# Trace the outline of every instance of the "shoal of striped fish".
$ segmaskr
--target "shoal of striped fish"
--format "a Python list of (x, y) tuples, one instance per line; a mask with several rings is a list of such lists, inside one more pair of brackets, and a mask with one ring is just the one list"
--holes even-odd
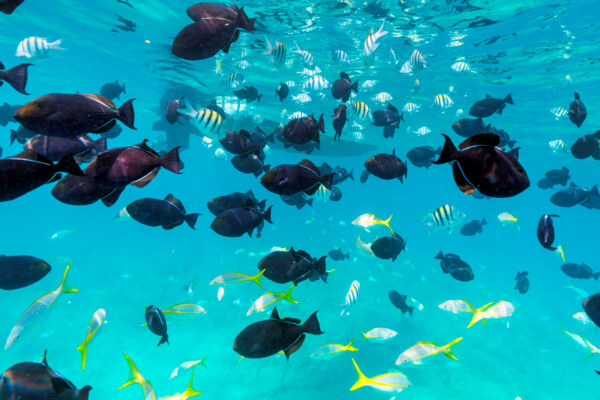
[(284, 42), (276, 41), (275, 48), (271, 43), (267, 37), (265, 37), (266, 42), (267, 46), (267, 50), (263, 53), (266, 55), (271, 55), (271, 63), (276, 66), (280, 67), (285, 64), (286, 58), (286, 47)]
[(562, 118), (565, 118), (568, 114), (568, 110), (562, 107), (555, 107), (550, 110), (550, 111), (555, 117), (556, 120), (558, 120)]
[(484, 325), (486, 325), (485, 319), (496, 319), (508, 317), (514, 313), (515, 309), (514, 305), (511, 303), (503, 300), (496, 303), (490, 302), (479, 308), (476, 308), (466, 301), (462, 300), (448, 300), (437, 306), (441, 309), (457, 314), (464, 312), (472, 313), (472, 319), (467, 327), (468, 329), (481, 320)]
[(454, 346), (464, 338), (460, 337), (445, 345), (441, 346), (431, 341), (422, 341), (418, 342), (414, 345), (400, 354), (395, 363), (397, 365), (402, 365), (407, 363), (411, 363), (417, 365), (423, 364), (423, 359), (436, 355), (440, 353), (453, 360), (457, 360), (452, 351)]
[(76, 350), (80, 352), (82, 360), (82, 370), (84, 370), (86, 365), (88, 346), (92, 339), (96, 334), (100, 327), (105, 323), (106, 319), (106, 311), (101, 308), (94, 313), (87, 332), (85, 340), (78, 346)]
[(369, 108), (364, 102), (360, 101), (352, 101), (351, 103), (351, 107), (354, 113), (361, 119), (372, 119), (372, 114)]
[(241, 85), (247, 82), (243, 75), (237, 72), (233, 72), (226, 77), (224, 81), (225, 85), (231, 88), (236, 88)]
[(313, 55), (309, 52), (300, 48), (297, 43), (295, 43), (296, 47), (296, 50), (294, 50), (294, 53), (299, 54), (302, 61), (305, 67), (310, 68), (314, 67), (314, 59)]
[(35, 37), (28, 37), (20, 42), (17, 48), (15, 56), (29, 59), (36, 58), (42, 58), (48, 56), (52, 51), (57, 50), (64, 50), (59, 46), (63, 43), (60, 39), (53, 42), (48, 42), (45, 38)]
[(427, 67), (425, 58), (424, 57), (419, 50), (415, 49), (412, 53), (410, 59), (410, 64), (412, 68), (412, 72), (418, 72), (422, 70)]
[(473, 71), (468, 63), (461, 61), (452, 64), (451, 69), (457, 72), (470, 72), (474, 73), (476, 71)]
[(411, 384), (407, 377), (403, 374), (398, 372), (390, 372), (369, 378), (362, 373), (354, 359), (351, 359), (358, 375), (358, 380), (350, 389), (351, 392), (365, 386), (368, 386), (380, 391), (389, 392), (400, 392), (405, 388), (411, 386)]
[(349, 289), (345, 297), (345, 303), (341, 306), (343, 307), (340, 316), (349, 315), (351, 308), (355, 305), (357, 301), (360, 288), (360, 283), (355, 279), (351, 284)]
[(439, 94), (435, 96), (434, 101), (434, 105), (442, 109), (447, 109), (451, 107), (454, 103), (454, 101), (446, 94)]
[(351, 62), (349, 55), (344, 51), (340, 49), (338, 49), (331, 52), (332, 57), (333, 61), (340, 65), (340, 66), (344, 66), (350, 64)]
[(56, 290), (50, 292), (40, 297), (29, 306), (13, 327), (5, 344), (5, 349), (7, 349), (13, 345), (16, 339), (20, 337), (38, 321), (47, 314), (60, 296), (62, 294), (69, 294), (79, 292), (79, 289), (72, 288), (67, 284), (67, 279), (71, 264), (70, 262), (66, 268), (59, 286)]
[(435, 230), (448, 229), (450, 233), (459, 225), (463, 222), (466, 216), (463, 212), (451, 205), (448, 204), (441, 206), (425, 217), (426, 225)]
[(307, 89), (315, 91), (320, 91), (325, 89), (329, 87), (329, 81), (328, 81), (320, 75), (315, 75), (305, 81), (306, 82), (302, 85), (303, 89)]
[(354, 341), (353, 339), (349, 344), (345, 345), (337, 344), (327, 344), (319, 348), (309, 356), (312, 358), (319, 359), (329, 359), (334, 358), (343, 354), (348, 351), (353, 352), (359, 351), (360, 350), (352, 346)]
[(380, 92), (372, 99), (380, 103), (386, 103), (389, 101), (393, 100), (393, 97), (387, 92)]
[(187, 108), (182, 110), (180, 109), (177, 110), (180, 114), (188, 116), (192, 122), (200, 131), (205, 136), (211, 137), (214, 132), (218, 131), (222, 124), (223, 120), (221, 116), (213, 110), (206, 108), (202, 108), (199, 110), (195, 110), (188, 102)]
[(403, 108), (403, 111), (409, 113), (414, 113), (419, 111), (421, 106), (414, 103), (408, 102), (410, 103), (406, 103)]
[(380, 328), (375, 328), (370, 330), (366, 332), (362, 332), (364, 339), (370, 342), (377, 343), (383, 343), (388, 341), (396, 336), (397, 332), (393, 330), (386, 328), (378, 327)]
[(372, 56), (375, 51), (380, 45), (377, 41), (384, 36), (388, 34), (388, 32), (383, 30), (384, 28), (385, 20), (376, 33), (371, 27), (371, 29), (365, 40), (363, 48), (363, 55), (365, 64), (368, 68), (374, 61)]
[(182, 363), (174, 369), (169, 378), (171, 380), (179, 376), (184, 372), (188, 370), (192, 369), (198, 365), (202, 365), (205, 368), (207, 368), (205, 362), (206, 356), (199, 360), (187, 361)]
[(255, 312), (264, 312), (268, 306), (270, 306), (277, 302), (277, 301), (284, 300), (294, 304), (299, 303), (294, 299), (292, 297), (292, 292), (295, 286), (292, 284), (290, 288), (285, 292), (267, 292), (262, 295), (253, 303), (249, 309), (246, 314), (248, 316)]

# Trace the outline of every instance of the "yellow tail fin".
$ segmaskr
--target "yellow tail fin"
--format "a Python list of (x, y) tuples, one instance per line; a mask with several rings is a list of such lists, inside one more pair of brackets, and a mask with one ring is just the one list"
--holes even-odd
[(129, 386), (134, 384), (138, 384), (142, 385), (147, 383), (135, 365), (130, 357), (126, 354), (124, 354), (127, 363), (129, 368), (129, 376), (128, 381), (117, 389), (118, 390)]
[(353, 343), (355, 340), (355, 338), (353, 338), (349, 344), (345, 346), (345, 350), (348, 351), (359, 351), (359, 349), (354, 347), (353, 348)]
[(557, 249), (555, 251), (559, 253), (561, 257), (563, 262), (565, 262), (565, 251), (564, 253), (565, 248), (564, 245), (559, 245)]
[(384, 225), (389, 229), (393, 236), (394, 232), (390, 225), (391, 220), (393, 216), (393, 215), (394, 214), (390, 215), (388, 219), (384, 221)]
[(293, 283), (290, 288), (284, 293), (283, 298), (284, 299), (292, 303), (297, 304), (298, 302), (294, 299), (293, 299), (291, 295), (293, 290), (295, 286)]
[(260, 282), (260, 279), (266, 270), (267, 269), (262, 269), (257, 275), (253, 276), (250, 280), (254, 282), (262, 289), (262, 286)]
[(453, 347), (464, 338), (460, 337), (452, 341), (443, 347), (443, 354), (448, 357), (454, 360), (458, 360), (454, 355), (452, 352)]
[(181, 398), (181, 400), (185, 400), (202, 394), (202, 392), (198, 391), (197, 390), (193, 388), (194, 371), (192, 371), (192, 374), (187, 388), (183, 394)]
[(68, 273), (70, 269), (72, 262), (70, 262), (66, 268), (61, 281), (59, 288), (59, 293), (76, 293), (80, 291), (81, 290), (70, 287), (67, 281)]
[(87, 353), (89, 341), (86, 337), (86, 340), (78, 346), (76, 350), (80, 352), (82, 360), (82, 370), (84, 370), (86, 365)]
[(356, 383), (348, 390), (353, 391), (362, 387), (366, 385), (368, 381), (368, 379), (362, 372), (353, 358), (352, 357), (352, 361), (358, 375), (358, 379)]

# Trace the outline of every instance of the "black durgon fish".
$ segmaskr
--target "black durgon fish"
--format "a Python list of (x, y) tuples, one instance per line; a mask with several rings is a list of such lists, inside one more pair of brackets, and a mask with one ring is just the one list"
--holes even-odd
[(600, 276), (600, 273), (594, 273), (592, 269), (587, 265), (583, 263), (581, 264), (569, 263), (565, 263), (560, 267), (563, 272), (568, 276), (577, 279), (589, 279), (594, 278), (592, 279), (598, 280)]
[(469, 236), (473, 236), (478, 233), (482, 233), (483, 229), (483, 225), (487, 225), (487, 221), (484, 217), (481, 221), (477, 220), (474, 220), (469, 222), (465, 224), (461, 227), (460, 232), (462, 235)]
[(487, 132), (481, 132), (484, 133), (488, 133), (496, 135), (498, 135), (500, 139), (499, 140), (498, 147), (503, 148), (507, 147), (511, 148), (511, 149), (515, 147), (516, 143), (516, 141), (511, 139), (508, 133), (504, 130), (495, 128), (490, 124), (487, 128)]
[(321, 184), (331, 191), (332, 185), (333, 174), (322, 175), (317, 167), (310, 161), (306, 159), (295, 165), (287, 164), (282, 164), (268, 171), (261, 179), (261, 184), (270, 191), (280, 195), (290, 195), (301, 192), (311, 195), (315, 193)]
[(600, 328), (600, 292), (590, 296), (583, 300), (583, 304), (582, 305), (584, 310), (590, 319)]
[(45, 351), (42, 363), (25, 362), (14, 365), (3, 373), (0, 377), (0, 399), (5, 400), (11, 400), (15, 399), (24, 400), (88, 400), (88, 396), (92, 386), (86, 386), (78, 390), (71, 382), (55, 371), (48, 364)]
[(568, 112), (569, 119), (576, 125), (580, 127), (586, 118), (587, 114), (586, 107), (580, 99), (579, 93), (574, 92), (574, 101), (570, 105)]
[(51, 271), (51, 266), (45, 261), (35, 257), (25, 255), (13, 256), (8, 256), (0, 255), (0, 289), (7, 290), (14, 290), (29, 286), (37, 282), (46, 276)]
[(271, 224), (271, 206), (263, 213), (257, 209), (245, 207), (247, 208), (235, 208), (226, 210), (214, 219), (211, 225), (212, 230), (223, 236), (230, 237), (240, 237), (246, 233), (251, 237), (254, 230), (257, 228), (257, 237), (261, 237), (261, 228), (265, 220)]
[(251, 208), (255, 208), (262, 211), (266, 205), (266, 200), (258, 201), (254, 195), (253, 191), (249, 189), (246, 193), (236, 192), (223, 196), (216, 197), (208, 202), (207, 206), (211, 213), (217, 216), (229, 209), (248, 207)]
[(395, 261), (402, 251), (405, 250), (406, 245), (406, 241), (402, 237), (395, 232), (392, 237), (385, 237), (379, 238), (373, 242), (370, 246), (371, 250), (375, 256), (381, 259), (390, 259), (393, 261)]
[(568, 188), (561, 189), (552, 195), (550, 201), (554, 204), (561, 207), (572, 207), (576, 205), (581, 203), (587, 199), (595, 188), (597, 189), (596, 184), (592, 190), (582, 189), (572, 182)]
[(337, 248), (330, 251), (329, 250), (328, 256), (335, 261), (342, 261), (345, 259), (349, 260), (350, 258), (350, 253), (344, 254), (341, 249)]
[(220, 139), (219, 138), (219, 142), (224, 149), (232, 154), (241, 155), (247, 154), (259, 151), (261, 150), (261, 147), (255, 145), (249, 132), (243, 129), (238, 132), (234, 131), (226, 131), (225, 136)]
[(100, 94), (110, 100), (119, 99), (120, 95), (124, 93), (126, 94), (125, 83), (121, 84), (117, 81), (104, 84), (100, 89)]
[[(8, 123), (16, 123), (16, 120), (14, 119), (14, 115), (16, 111), (21, 105), (11, 105), (5, 102), (0, 107), (0, 126), (7, 126)], [(30, 137), (35, 136), (34, 132)], [(12, 144), (12, 139), (11, 142)]]
[(315, 281), (321, 279), (325, 282), (327, 282), (328, 273), (326, 271), (326, 256), (318, 258), (314, 258), (305, 251), (301, 250), (296, 251), (293, 247), (288, 251), (276, 251), (267, 255), (258, 262), (258, 270), (265, 270), (263, 275), (267, 278), (278, 283), (284, 283), (293, 282), (296, 286), (301, 282), (305, 280)]
[(319, 120), (315, 119), (313, 113), (307, 117), (296, 118), (287, 123), (283, 130), (282, 135), (286, 142), (284, 145), (286, 148), (291, 146), (293, 144), (304, 144), (313, 141), (320, 144), (320, 137), (319, 132), (324, 133), (324, 125), (323, 114), (320, 115)]
[(585, 135), (576, 140), (576, 141), (571, 147), (571, 152), (574, 157), (578, 159), (583, 159), (587, 158), (591, 156), (596, 160), (600, 160), (600, 130), (592, 134)]
[(540, 188), (544, 189), (551, 188), (555, 185), (559, 185), (566, 186), (570, 178), (570, 171), (565, 166), (560, 169), (556, 169), (550, 170), (546, 172), (544, 178), (540, 179), (537, 184)]
[(557, 250), (557, 248), (552, 246), (554, 241), (555, 235), (552, 217), (560, 217), (557, 215), (553, 215), (545, 214), (540, 217), (538, 224), (537, 231), (537, 236), (538, 240), (543, 247), (550, 250)]
[(232, 158), (231, 162), (235, 169), (243, 173), (252, 174), (256, 177), (260, 176), (263, 172), (267, 172), (270, 168), (270, 165), (264, 165), (265, 155), (261, 150), (256, 152), (241, 155), (237, 155)]
[(384, 127), (383, 134), (384, 138), (389, 138), (394, 137), (395, 129), (399, 127), (400, 121), (404, 121), (403, 113), (399, 114), (397, 109), (390, 103), (389, 103), (387, 108), (382, 110), (377, 110), (373, 112), (373, 125), (375, 126)]
[(281, 102), (289, 95), (289, 88), (287, 84), (285, 83), (280, 83), (279, 87), (277, 88), (275, 92), (276, 94), (279, 98)]
[(332, 201), (336, 202), (341, 200), (343, 196), (343, 195), (341, 191), (338, 187), (332, 187), (331, 192), (329, 198), (330, 201)]
[(21, 64), (14, 67), (10, 69), (6, 70), (4, 66), (0, 61), (0, 86), (2, 86), (4, 82), (6, 82), (11, 85), (14, 89), (23, 94), (28, 95), (25, 89), (27, 83), (28, 73), (27, 68), (33, 64)]
[[(391, 154), (381, 153), (371, 157), (365, 161), (364, 165), (368, 173), (372, 174), (379, 178), (384, 180), (399, 179), (402, 184), (407, 175), (407, 165), (395, 155), (395, 148)], [(366, 181), (368, 177), (368, 174), (361, 175), (361, 182)]]
[(529, 272), (526, 271), (522, 272), (518, 272), (515, 278), (516, 282), (515, 289), (519, 291), (519, 293), (524, 294), (528, 291), (530, 283), (528, 277), (528, 273)]
[(393, 290), (388, 293), (388, 297), (391, 303), (397, 308), (401, 310), (403, 314), (408, 312), (412, 317), (413, 313), (414, 307), (409, 306), (406, 304), (407, 296), (401, 294), (395, 290)]
[(579, 204), (584, 207), (590, 209), (600, 209), (600, 193), (598, 190), (597, 186), (594, 186), (589, 192), (587, 198)]
[(161, 310), (155, 306), (151, 305), (146, 308), (145, 314), (145, 318), (149, 329), (153, 333), (161, 337), (161, 338), (157, 346), (159, 346), (165, 342), (169, 344), (167, 329), (167, 322), (165, 317)]
[(415, 166), (421, 168), (429, 168), (433, 162), (434, 158), (441, 153), (441, 146), (437, 150), (430, 146), (420, 146), (412, 149), (408, 151), (406, 156), (411, 163)]
[(353, 171), (352, 169), (349, 173), (348, 170), (340, 166), (333, 168), (324, 161), (319, 167), (319, 171), (323, 174), (327, 174), (332, 173), (334, 174), (332, 181), (333, 185), (338, 185), (344, 182), (345, 180), (350, 179), (354, 182)]
[(344, 72), (340, 72), (340, 78), (335, 81), (332, 86), (332, 96), (336, 99), (341, 99), (344, 103), (348, 100), (353, 90), (356, 94), (358, 91), (358, 81), (351, 83), (350, 77)]
[(184, 221), (193, 229), (195, 229), (195, 224), (197, 219), (200, 214), (196, 213), (187, 213), (181, 201), (176, 198), (170, 193), (165, 199), (144, 198), (133, 202), (126, 206), (127, 213), (135, 220), (145, 225), (152, 226), (162, 226), (164, 230), (169, 230), (181, 225)]
[(244, 88), (243, 89), (235, 90), (234, 92), (235, 96), (242, 100), (246, 100), (248, 104), (254, 101), (260, 102), (261, 98), (262, 98), (262, 94), (259, 94), (257, 89), (253, 86), (244, 86)]
[(347, 108), (345, 104), (341, 104), (334, 110), (333, 121), (333, 125), (335, 132), (334, 137), (334, 141), (341, 138), (342, 131), (345, 125), (347, 118)]
[(488, 128), (483, 122), (482, 118), (473, 119), (467, 118), (463, 118), (453, 123), (452, 128), (457, 134), (463, 137), (467, 138), (476, 134), (485, 133), (489, 133)]
[(314, 199), (307, 197), (307, 195), (301, 192), (290, 195), (282, 195), (280, 196), (283, 202), (289, 205), (294, 206), (298, 209), (302, 209), (305, 205), (312, 207)]
[(22, 4), (24, 0), (0, 0), (0, 11), (6, 14), (12, 14), (12, 13), (18, 6)]
[(496, 112), (501, 115), (503, 110), (507, 104), (515, 105), (510, 94), (505, 97), (504, 99), (494, 98), (487, 94), (486, 93), (486, 98), (478, 101), (474, 103), (469, 112), (470, 115), (480, 118), (484, 118), (490, 116)]
[(491, 134), (479, 134), (469, 138), (460, 144), (458, 150), (448, 136), (444, 134), (445, 142), (440, 157), (434, 164), (441, 164), (452, 162), (454, 180), (461, 191), (466, 194), (472, 194), (475, 189), (490, 197), (513, 197), (528, 188), (530, 184), (529, 179), (524, 169), (514, 156), (514, 149), (509, 153), (505, 153), (496, 147), (499, 142), (499, 136)]
[(443, 272), (448, 273), (455, 279), (459, 281), (465, 282), (470, 281), (474, 279), (474, 274), (469, 264), (462, 260), (458, 255), (449, 253), (445, 255), (441, 251), (433, 258), (440, 260), (440, 264)]
[(63, 157), (67, 155), (72, 155), (80, 159), (84, 159), (103, 152), (107, 150), (107, 137), (102, 137), (94, 141), (87, 136), (73, 137), (58, 137), (38, 135), (28, 140), (24, 145), (24, 149), (33, 151), (43, 156), (52, 161), (58, 161)]
[(287, 359), (300, 348), (304, 341), (306, 333), (318, 335), (322, 334), (317, 316), (315, 311), (302, 325), (300, 319), (290, 318), (281, 319), (275, 307), (270, 318), (267, 320), (260, 321), (252, 324), (243, 329), (237, 336), (233, 344), (233, 349), (239, 354), (247, 358), (264, 358), (275, 354), (280, 351), (284, 352)]

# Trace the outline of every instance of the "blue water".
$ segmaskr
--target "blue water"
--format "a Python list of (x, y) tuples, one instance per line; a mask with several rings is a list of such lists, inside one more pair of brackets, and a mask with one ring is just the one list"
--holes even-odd
[[(407, 399), (598, 399), (600, 362), (562, 332), (561, 325), (600, 346), (598, 327), (571, 318), (581, 310), (582, 294), (566, 287), (569, 283), (591, 294), (598, 290), (597, 281), (576, 281), (562, 274), (560, 256), (540, 247), (534, 232), (541, 214), (556, 214), (557, 243), (565, 245), (567, 262), (586, 263), (597, 271), (598, 212), (579, 207), (558, 208), (549, 201), (551, 193), (535, 186), (546, 170), (566, 166), (579, 187), (591, 187), (598, 182), (598, 164), (592, 159), (576, 160), (568, 153), (553, 154), (547, 142), (560, 138), (569, 146), (581, 135), (594, 132), (599, 122), (596, 70), (600, 49), (596, 41), (600, 8), (596, 1), (551, 1), (461, 2), (381, 1), (385, 17), (365, 13), (366, 1), (337, 10), (334, 2), (238, 2), (261, 26), (254, 34), (243, 31), (229, 53), (193, 63), (180, 60), (170, 53), (172, 38), (190, 21), (184, 12), (192, 1), (130, 0), (134, 8), (109, 0), (89, 2), (26, 0), (11, 16), (0, 15), (0, 60), (9, 68), (24, 61), (13, 56), (19, 42), (30, 35), (63, 40), (64, 51), (58, 51), (31, 67), (26, 97), (3, 85), (0, 102), (20, 104), (47, 93), (97, 92), (102, 84), (118, 79), (126, 82), (127, 92), (116, 104), (135, 97), (136, 131), (125, 128), (109, 147), (134, 145), (147, 138), (163, 149), (166, 134), (152, 127), (162, 116), (164, 102), (184, 95), (200, 108), (216, 97), (221, 104), (238, 103), (215, 70), (219, 58), (224, 73), (239, 72), (264, 95), (262, 100), (228, 116), (226, 128), (239, 128), (245, 118), (286, 123), (281, 111), (325, 114), (326, 132), (321, 150), (307, 156), (318, 165), (324, 161), (353, 170), (357, 180), (342, 183), (343, 199), (338, 203), (319, 198), (312, 206), (297, 210), (266, 190), (254, 176), (241, 174), (227, 161), (212, 158), (215, 147), (207, 148), (195, 133), (181, 156), (186, 166), (180, 176), (164, 170), (144, 189), (128, 187), (115, 205), (68, 206), (53, 199), (50, 184), (2, 206), (2, 254), (30, 254), (49, 261), (52, 273), (33, 286), (0, 294), (0, 337), (7, 337), (15, 322), (35, 299), (57, 287), (67, 263), (72, 261), (69, 283), (82, 292), (61, 296), (47, 317), (0, 354), (0, 371), (22, 361), (40, 361), (46, 348), (50, 365), (78, 386), (92, 385), (91, 399), (129, 399), (143, 396), (138, 386), (115, 390), (127, 380), (128, 368), (122, 353), (127, 353), (160, 397), (184, 391), (190, 374), (169, 381), (170, 372), (182, 362), (206, 357), (206, 368), (196, 367), (194, 387), (203, 392), (202, 398), (377, 399), (392, 395), (365, 388), (349, 393), (357, 377), (350, 358), (354, 358), (368, 377), (396, 369), (394, 362), (400, 353), (422, 339), (444, 344), (464, 336), (454, 349), (458, 362), (437, 355), (421, 367), (400, 367), (413, 384), (396, 396)], [(375, 153), (395, 151), (402, 156), (414, 146), (441, 146), (444, 132), (459, 144), (461, 140), (449, 127), (486, 93), (499, 98), (511, 93), (515, 104), (485, 120), (508, 132), (521, 148), (520, 159), (533, 185), (514, 198), (478, 200), (459, 192), (446, 165), (420, 169), (409, 164), (406, 183), (371, 178), (364, 184), (357, 182), (365, 160)], [(302, 282), (293, 292), (300, 304), (278, 303), (279, 315), (304, 320), (316, 309), (324, 335), (310, 335), (288, 362), (281, 354), (260, 360), (240, 359), (232, 349), (233, 338), (248, 324), (268, 317), (268, 312), (245, 317), (247, 309), (263, 292), (257, 285), (226, 285), (223, 300), (217, 301), (217, 287), (208, 285), (214, 277), (225, 272), (258, 273), (257, 262), (274, 246), (292, 246), (319, 257), (336, 247), (351, 253), (350, 261), (327, 261), (328, 269), (335, 269), (327, 282)], [(293, 80), (292, 96), (301, 93), (303, 64), (292, 51), (294, 41), (311, 52), (324, 77), (332, 83), (343, 69), (353, 79), (377, 81), (374, 88), (360, 91), (354, 99), (366, 102), (372, 110), (383, 108), (372, 99), (378, 92), (389, 92), (399, 110), (407, 102), (422, 104), (420, 113), (408, 114), (393, 139), (383, 140), (381, 129), (355, 118), (350, 109), (341, 144), (332, 142), (331, 114), (337, 103), (326, 88), (323, 99), (311, 92), (312, 102), (300, 106), (289, 97), (281, 104), (273, 93), (281, 81)], [(207, 201), (216, 196), (249, 189), (273, 206), (273, 224), (266, 224), (262, 237), (224, 238), (211, 231)], [(143, 197), (163, 198), (172, 192), (190, 212), (201, 212), (195, 231), (184, 226), (168, 231), (113, 217), (129, 203)], [(350, 222), (367, 211), (385, 219), (393, 213), (392, 228), (407, 240), (407, 250), (394, 262), (363, 256), (356, 247), (357, 235), (369, 242), (388, 231), (376, 227), (369, 233)], [(170, 345), (156, 346), (159, 338), (144, 328), (144, 308), (151, 303), (163, 309), (187, 301), (205, 306), (207, 314), (169, 320)], [(483, 233), (472, 237), (431, 230), (421, 219), (443, 204), (450, 204), (467, 214), (466, 220), (487, 218)], [(466, 328), (470, 315), (454, 315), (436, 307), (449, 299), (465, 299), (477, 306), (505, 299), (515, 305), (515, 315)], [(458, 254), (474, 268), (475, 280), (463, 284), (442, 273), (435, 255), (440, 251)], [(588, 108), (588, 118), (580, 129), (566, 119), (556, 120), (549, 110), (558, 106), (567, 108), (577, 90)], [(107, 321), (90, 344), (86, 369), (82, 371), (77, 346), (83, 341), (93, 313), (101, 307), (107, 310)], [(372, 68), (363, 66), (362, 45), (370, 28), (377, 29), (383, 21), (389, 34), (381, 39)], [(328, 360), (312, 359), (309, 354), (327, 343), (347, 344), (353, 338), (360, 351)], [(288, 63), (279, 69), (271, 65), (264, 49), (264, 36), (288, 44)], [(391, 306), (386, 294), (394, 289), (423, 305), (411, 318)], [(416, 47), (427, 58), (428, 69), (408, 76), (397, 71)], [(298, 163), (305, 155), (278, 146), (267, 149), (267, 164)], [(361, 331), (386, 326), (399, 334), (383, 345), (363, 342)], [(358, 301), (348, 316), (338, 316), (352, 280), (362, 283)], [(514, 275), (529, 270), (530, 290), (523, 296), (514, 289)], [(138, 24), (135, 32), (111, 32), (117, 14)], [(341, 68), (331, 61), (330, 51), (341, 48), (351, 56), (352, 66)], [(10, 122), (0, 139), (5, 156), (21, 152), (20, 144), (9, 144)], [(431, 106), (435, 95), (447, 93), (456, 104), (444, 112)], [(477, 73), (457, 73), (449, 67), (462, 56)], [(506, 211), (519, 218), (519, 226), (502, 226), (495, 216)], [(284, 291), (289, 287), (263, 279), (264, 290)], [(59, 239), (49, 239), (56, 231), (76, 227), (76, 232)], [(433, 131), (423, 137), (411, 133), (423, 125)], [(393, 48), (401, 65), (389, 64), (389, 48)], [(468, 25), (485, 18), (496, 23), (481, 27)], [(244, 58), (251, 66), (244, 71), (235, 65)], [(421, 91), (413, 93), (413, 80), (420, 79)], [(361, 141), (352, 133), (362, 129)], [(186, 285), (196, 282), (190, 295)]]

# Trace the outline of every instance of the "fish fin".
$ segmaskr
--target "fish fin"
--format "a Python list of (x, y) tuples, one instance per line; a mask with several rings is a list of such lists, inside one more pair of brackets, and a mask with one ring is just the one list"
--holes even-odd
[(95, 151), (99, 153), (101, 153), (107, 150), (107, 137), (103, 137), (95, 141), (92, 141), (90, 147)]
[[(256, 275), (250, 279), (250, 280), (254, 282), (261, 288), (262, 288), (262, 286), (260, 282), (260, 279), (264, 273), (265, 273), (266, 269), (263, 269)], [(276, 312), (275, 308), (274, 311), (275, 312)]]
[(453, 347), (464, 338), (460, 337), (445, 345), (444, 348), (443, 354), (447, 357), (448, 357), (454, 360), (458, 360), (454, 355), (452, 352)]
[(452, 167), (453, 174), (455, 182), (460, 190), (464, 193), (469, 195), (475, 192), (474, 185), (470, 184), (464, 175), (460, 166), (459, 163), (454, 163)]
[(86, 341), (85, 341), (78, 346), (76, 350), (80, 352), (82, 360), (82, 371), (84, 370), (86, 365), (87, 355), (88, 345), (89, 343), (86, 338)]
[(323, 176), (321, 176), (320, 180), (319, 180), (321, 184), (327, 188), (328, 190), (332, 190), (333, 181), (333, 177), (336, 175), (334, 173), (330, 173)]
[(311, 160), (303, 159), (299, 164), (309, 169), (315, 173), (315, 174), (320, 175), (320, 171), (319, 170), (315, 165), (315, 164), (310, 161)]
[(318, 273), (320, 278), (325, 282), (327, 282), (327, 278), (328, 274), (326, 271), (326, 260), (327, 256), (320, 257), (314, 264), (315, 269)]
[[(556, 249), (555, 251), (559, 253), (564, 263), (565, 261), (565, 246), (563, 245), (559, 245)], [(596, 276), (595, 279), (598, 279)]]
[(102, 203), (107, 207), (109, 207), (113, 205), (118, 199), (120, 195), (126, 187), (121, 187), (115, 189), (110, 193), (108, 195), (101, 199)]
[(394, 231), (392, 229), (390, 225), (391, 220), (393, 216), (393, 214), (391, 214), (388, 218), (387, 220), (383, 221), (384, 226), (385, 226), (389, 229), (392, 234), (393, 235), (394, 235)]
[(180, 173), (180, 163), (179, 150), (182, 146), (178, 146), (169, 151), (169, 152), (160, 158), (160, 165), (172, 172), (178, 174)]
[[(182, 396), (182, 399), (188, 399), (202, 394), (203, 393), (199, 391), (194, 388), (193, 387), (193, 383), (195, 370), (193, 370), (192, 373), (190, 380), (186, 389)], [(203, 361), (204, 357), (201, 361), (201, 364), (204, 365)]]
[[(318, 121), (318, 128), (322, 133), (326, 132), (324, 130), (324, 123), (323, 114), (321, 114)], [(318, 139), (318, 136), (317, 137)]]
[(27, 68), (34, 64), (20, 64), (8, 70), (4, 71), (5, 76), (3, 79), (8, 83), (16, 90), (21, 93), (26, 95), (29, 94), (25, 91), (25, 87), (27, 83), (28, 73)]
[(348, 390), (353, 391), (362, 387), (368, 384), (368, 379), (362, 372), (353, 358), (352, 357), (352, 361), (358, 375), (358, 379), (354, 385)]
[(433, 160), (433, 164), (441, 164), (449, 162), (457, 159), (459, 155), (459, 152), (455, 146), (452, 141), (447, 135), (443, 134), (445, 141), (443, 148), (438, 160), (434, 161)]
[(305, 322), (302, 326), (303, 330), (303, 332), (307, 333), (316, 334), (316, 335), (325, 333), (321, 331), (319, 323), (317, 316), (317, 311), (315, 311)]
[(288, 290), (284, 293), (283, 298), (289, 302), (296, 304), (298, 303), (292, 296), (292, 292), (295, 287), (295, 284), (292, 284)]
[(65, 50), (65, 49), (60, 47), (60, 46), (62, 43), (62, 39), (59, 39), (53, 42), (48, 43), (48, 46), (53, 49), (56, 50)]
[(271, 215), (272, 206), (269, 206), (265, 212), (263, 214), (263, 219), (272, 224)]
[(270, 55), (273, 53), (274, 49), (271, 43), (268, 38), (268, 37), (265, 36), (266, 46), (267, 44), (267, 50), (262, 54), (266, 55)]
[(304, 341), (306, 337), (304, 334), (301, 334), (294, 343), (284, 350), (285, 355), (287, 360), (294, 352), (295, 352), (300, 348)]
[(155, 168), (150, 172), (142, 177), (132, 182), (131, 185), (136, 186), (134, 187), (142, 188), (146, 186), (148, 184), (155, 178), (158, 173), (160, 169), (159, 168)]
[(164, 343), (167, 342), (165, 343), (169, 344), (168, 337), (168, 335), (166, 334), (163, 336), (162, 336), (157, 346), (159, 346)]
[(118, 115), (117, 119), (118, 119), (128, 127), (132, 129), (136, 129), (134, 125), (134, 109), (132, 104), (135, 99), (130, 99), (121, 105), (117, 110)]
[(67, 294), (72, 293), (76, 293), (80, 291), (81, 290), (73, 288), (68, 284), (67, 279), (68, 275), (71, 265), (71, 261), (66, 268), (59, 286), (59, 293), (63, 293)]
[(486, 133), (477, 134), (472, 136), (468, 138), (459, 145), (459, 149), (465, 149), (465, 148), (477, 145), (493, 146), (497, 146), (500, 142), (500, 138), (498, 135)]
[(72, 175), (81, 176), (85, 175), (75, 160), (72, 155), (63, 156), (55, 166), (55, 172), (64, 172), (68, 173)]
[(275, 306), (271, 314), (270, 319), (277, 320), (281, 320), (280, 316), (279, 315), (276, 307)]
[(184, 219), (186, 222), (190, 227), (190, 228), (195, 229), (195, 226), (197, 219), (201, 214), (197, 213), (191, 213), (185, 215)]
[(254, 32), (255, 28), (254, 25), (255, 19), (249, 19), (244, 10), (244, 7), (241, 7), (237, 12), (236, 22), (236, 26), (250, 32)]
[(509, 94), (505, 97), (504, 102), (509, 104), (514, 105), (514, 104), (511, 94)]

